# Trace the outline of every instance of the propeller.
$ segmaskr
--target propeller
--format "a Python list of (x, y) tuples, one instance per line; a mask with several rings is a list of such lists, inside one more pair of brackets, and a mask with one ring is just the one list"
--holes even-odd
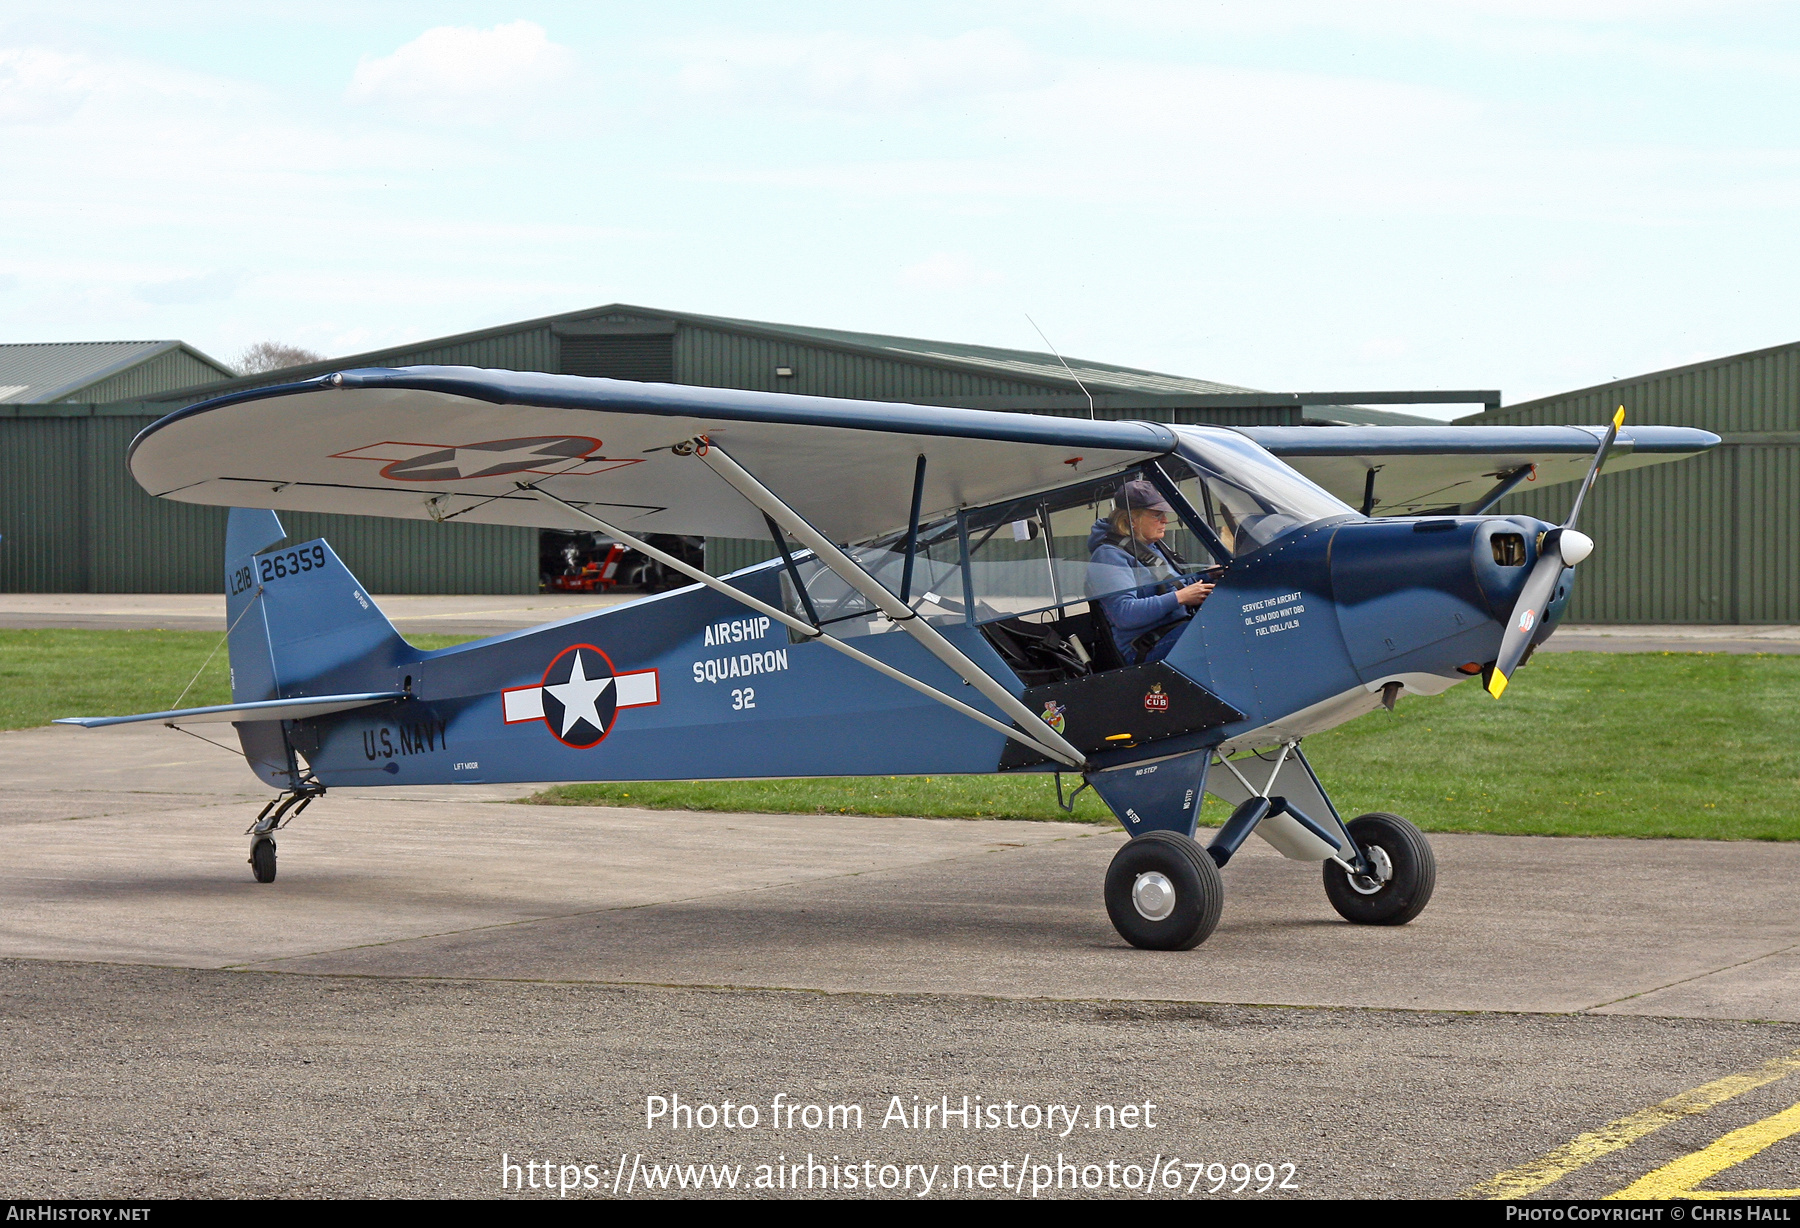
[(1616, 412), (1595, 456), (1564, 524), (1545, 533), (1540, 546), (1539, 556), (1513, 609), (1496, 661), (1487, 680), (1487, 689), (1493, 697), (1500, 698), (1524, 656), (1552, 598), (1562, 571), (1579, 563), (1592, 553), (1593, 540), (1575, 529), (1584, 502), (1597, 477), (1624, 422), (1625, 412), (1622, 406)]

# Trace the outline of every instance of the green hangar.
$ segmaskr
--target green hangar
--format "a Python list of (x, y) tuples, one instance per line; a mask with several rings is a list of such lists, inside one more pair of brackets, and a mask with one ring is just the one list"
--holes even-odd
[[(1794, 517), (1800, 478), (1800, 343), (1502, 408), (1498, 392), (1271, 392), (1044, 353), (724, 318), (615, 304), (240, 378), (179, 342), (0, 347), (0, 591), (217, 592), (223, 510), (152, 499), (125, 472), (125, 450), (138, 429), (175, 408), (226, 393), (361, 366), (460, 365), (1059, 415), (1229, 425), (1417, 425), (1428, 420), (1375, 406), (1468, 403), (1483, 407), (1465, 423), (1603, 423), (1621, 402), (1633, 422), (1697, 426), (1723, 434), (1727, 445), (1688, 464), (1623, 472), (1606, 477), (1588, 515), (1599, 547), (1574, 596), (1572, 622), (1800, 622)], [(525, 529), (291, 513), (283, 519), (297, 536), (327, 535), (348, 564), (377, 593), (520, 593), (536, 591), (540, 577), (537, 534)], [(1559, 521), (1573, 487), (1525, 488), (1496, 508)], [(707, 569), (720, 573), (768, 557), (768, 542), (713, 539), (706, 544)], [(35, 351), (63, 351), (62, 382), (30, 375)]]
[[(708, 317), (616, 304), (234, 379), (216, 362), (128, 385), (88, 382), (51, 404), (25, 399), (0, 404), (0, 592), (219, 592), (223, 511), (150, 498), (124, 468), (127, 446), (139, 429), (176, 408), (227, 393), (360, 366), (459, 365), (1027, 412), (1194, 422), (1285, 424), (1308, 420), (1332, 394), (1299, 397), (1079, 360), (1065, 366), (1050, 354)], [(529, 593), (539, 586), (538, 537), (530, 530), (496, 526), (421, 523), (293, 513), (283, 521), (297, 536), (327, 536), (349, 566), (377, 593)], [(720, 572), (765, 558), (765, 542), (709, 541), (707, 565)], [(1364, 393), (1327, 412), (1339, 421), (1416, 422), (1421, 419), (1349, 406)], [(8, 373), (6, 352), (59, 347), (0, 347), (0, 385), (23, 384)]]
[[(1621, 404), (1630, 423), (1700, 427), (1722, 436), (1722, 446), (1684, 462), (1603, 475), (1582, 525), (1598, 544), (1592, 558), (1582, 567), (1566, 618), (1574, 623), (1800, 623), (1800, 342), (1633, 377), (1461, 418), (1472, 425), (1603, 424)], [(1561, 523), (1575, 492), (1573, 485), (1532, 491), (1526, 485), (1495, 509)]]

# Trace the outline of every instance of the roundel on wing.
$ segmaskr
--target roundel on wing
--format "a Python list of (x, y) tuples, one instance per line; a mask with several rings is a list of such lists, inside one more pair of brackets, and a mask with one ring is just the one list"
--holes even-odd
[(614, 666), (607, 654), (592, 645), (578, 644), (569, 647), (552, 660), (543, 677), (542, 690), (543, 717), (552, 734), (566, 745), (578, 749), (592, 748), (605, 738), (612, 725), (618, 699)]
[(601, 441), (592, 437), (550, 436), (498, 440), (448, 447), (389, 464), (381, 470), (381, 476), (398, 481), (438, 482), (496, 476), (527, 471), (549, 469), (585, 458), (600, 448)]

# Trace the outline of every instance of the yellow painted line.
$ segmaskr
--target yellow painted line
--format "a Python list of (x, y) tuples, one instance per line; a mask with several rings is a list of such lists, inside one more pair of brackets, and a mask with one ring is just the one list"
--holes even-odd
[(1774, 1143), (1800, 1132), (1800, 1103), (1792, 1107), (1756, 1123), (1728, 1133), (1709, 1145), (1650, 1173), (1623, 1189), (1609, 1195), (1608, 1199), (1627, 1200), (1721, 1198), (1745, 1197), (1766, 1198), (1800, 1196), (1800, 1190), (1704, 1191), (1693, 1188), (1720, 1172), (1744, 1162)]
[(1755, 1070), (1732, 1075), (1701, 1086), (1604, 1125), (1527, 1164), (1502, 1173), (1462, 1192), (1464, 1198), (1510, 1199), (1528, 1196), (1603, 1156), (1618, 1151), (1646, 1135), (1684, 1117), (1704, 1113), (1722, 1102), (1800, 1071), (1800, 1049), (1772, 1060)]

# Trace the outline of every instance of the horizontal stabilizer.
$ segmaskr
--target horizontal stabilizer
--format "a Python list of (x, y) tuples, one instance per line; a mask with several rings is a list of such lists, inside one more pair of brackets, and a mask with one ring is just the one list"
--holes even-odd
[(279, 699), (110, 717), (80, 717), (60, 718), (54, 722), (90, 728), (152, 721), (172, 724), (249, 722), (305, 719), (404, 698), (405, 692), (370, 693)]

